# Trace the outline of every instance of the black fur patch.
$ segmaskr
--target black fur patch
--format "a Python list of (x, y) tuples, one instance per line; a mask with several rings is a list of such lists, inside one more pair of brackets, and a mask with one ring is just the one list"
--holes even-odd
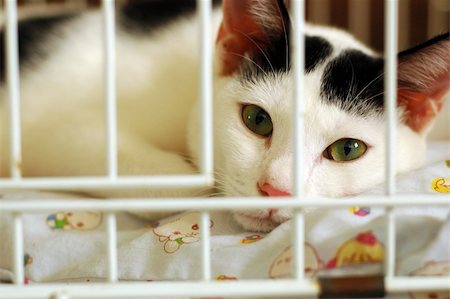
[[(172, 21), (179, 17), (195, 13), (196, 9), (196, 0), (142, 0), (136, 1), (131, 1), (120, 9), (118, 18), (121, 26), (122, 26), (127, 30), (136, 33), (148, 33), (154, 30), (170, 21)], [(213, 0), (213, 5), (215, 6), (220, 4), (221, 0)]]
[[(271, 73), (288, 72), (291, 68), (291, 44), (290, 37), (292, 29), (289, 14), (282, 0), (278, 0), (278, 5), (280, 13), (284, 23), (281, 32), (273, 35), (271, 31), (267, 34), (273, 38), (268, 45), (257, 40), (253, 41), (259, 45), (260, 50), (252, 55), (249, 59), (243, 59), (241, 67), (241, 78), (245, 81), (252, 81), (261, 76)], [(332, 45), (324, 38), (317, 36), (305, 36), (305, 73), (311, 72), (331, 54), (333, 50)]]
[(335, 105), (347, 111), (356, 113), (363, 115), (367, 113), (367, 109), (374, 111), (381, 111), (383, 108), (383, 71), (384, 63), (383, 59), (367, 55), (360, 51), (356, 50), (347, 50), (330, 62), (326, 68), (322, 78), (321, 93), (322, 98), (327, 102)]
[(331, 44), (325, 39), (321, 37), (315, 36), (306, 36), (305, 41), (305, 72), (308, 73), (313, 71), (317, 65), (321, 64), (322, 62), (332, 54), (333, 48)]
[[(253, 61), (244, 61), (244, 68), (243, 75), (248, 78), (249, 77), (263, 75), (272, 72), (286, 72), (290, 70), (291, 66), (291, 60), (290, 49), (288, 52), (286, 47), (290, 47), (289, 35), (288, 34), (287, 44), (284, 36), (272, 42), (268, 48), (263, 54), (262, 50), (251, 57)], [(326, 39), (316, 36), (305, 36), (305, 73), (310, 73), (327, 58), (331, 55), (333, 48), (331, 44)]]
[[(76, 15), (64, 15), (60, 16), (55, 16), (29, 19), (20, 22), (18, 26), (18, 39), (19, 61), (21, 67), (25, 64), (29, 63), (34, 57), (44, 58), (51, 54), (47, 51), (44, 51), (42, 45), (45, 44), (47, 35), (58, 26), (62, 26), (64, 22), (65, 22), (71, 19)], [(6, 58), (5, 37), (6, 33), (2, 30), (0, 32), (0, 81), (3, 82), (5, 78), (5, 72), (6, 68), (5, 66)]]

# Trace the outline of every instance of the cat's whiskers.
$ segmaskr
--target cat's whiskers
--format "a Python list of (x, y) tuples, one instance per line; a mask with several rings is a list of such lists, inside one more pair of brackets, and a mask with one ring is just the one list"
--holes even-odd
[(353, 100), (355, 100), (365, 91), (374, 83), (384, 75), (384, 72), (381, 72), (381, 73), (368, 83), (365, 87), (360, 90), (358, 94), (354, 97), (353, 96)]
[[(246, 193), (236, 188), (235, 184), (231, 183), (231, 185), (229, 180), (225, 180), (222, 178), (230, 178), (230, 176), (226, 175), (227, 171), (220, 171), (220, 170), (214, 172), (216, 185), (215, 187), (217, 191), (217, 195), (221, 196), (230, 195), (230, 191), (232, 191), (237, 195), (242, 195)], [(227, 188), (224, 187), (227, 186)]]
[(354, 83), (355, 79), (355, 72), (353, 64), (351, 60), (349, 59), (347, 59), (351, 67), (352, 74), (351, 79), (350, 88), (348, 93), (346, 97), (347, 97), (346, 101), (350, 100), (351, 101), (352, 99), (350, 97), (354, 98), (353, 97), (352, 95), (356, 92), (356, 87)]
[[(221, 178), (226, 176), (222, 173), (218, 171), (213, 171), (214, 181), (214, 186), (207, 186), (196, 189), (196, 193), (193, 193), (193, 197), (204, 197), (221, 196), (225, 196), (226, 192), (221, 186), (225, 185), (226, 181)], [(213, 192), (210, 190), (212, 189), (216, 190)]]
[(386, 93), (383, 91), (379, 93), (374, 95), (369, 98), (365, 99), (365, 102), (369, 102), (373, 99), (380, 96), (384, 95)]

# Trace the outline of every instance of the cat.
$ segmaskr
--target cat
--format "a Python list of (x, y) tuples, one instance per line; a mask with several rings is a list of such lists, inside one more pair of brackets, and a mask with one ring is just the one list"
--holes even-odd
[[(214, 155), (216, 186), (219, 193), (226, 196), (289, 196), (292, 191), (293, 163), (292, 136), (293, 82), (290, 33), (292, 29), (287, 8), (281, 0), (222, 0), (222, 6), (214, 9), (211, 27), (215, 35), (214, 78)], [(119, 174), (124, 175), (161, 174), (198, 174), (199, 145), (198, 84), (198, 30), (192, 1), (153, 1), (117, 7), (117, 93)], [(55, 176), (105, 175), (105, 139), (102, 64), (101, 16), (99, 12), (87, 12), (82, 14), (24, 21), (20, 26), (23, 175), (27, 177)], [(384, 181), (385, 128), (386, 124), (383, 102), (383, 58), (345, 32), (331, 28), (307, 25), (305, 35), (305, 147), (301, 149), (305, 178), (303, 182), (307, 196), (341, 197), (361, 193)], [(425, 140), (442, 105), (449, 87), (449, 34), (443, 34), (412, 49), (399, 53), (398, 76), (398, 109), (397, 172), (406, 172), (421, 166), (424, 160)], [(236, 211), (233, 218), (245, 228), (254, 231), (269, 231), (292, 217), (290, 209)], [(154, 190), (79, 190), (96, 197), (174, 197), (208, 195), (215, 191), (205, 188)], [(0, 177), (8, 177), (8, 162), (7, 131), (0, 131), (1, 153)], [(0, 119), (5, 120), (6, 92), (3, 83), (0, 89)]]

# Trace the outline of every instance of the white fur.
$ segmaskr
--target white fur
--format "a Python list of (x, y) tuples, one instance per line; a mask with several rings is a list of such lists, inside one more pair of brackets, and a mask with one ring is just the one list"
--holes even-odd
[[(147, 38), (131, 36), (119, 31), (117, 38), (117, 75), (119, 162), (120, 174), (172, 174), (197, 172), (196, 163), (199, 153), (198, 113), (197, 104), (198, 91), (197, 24), (190, 18), (172, 24)], [(63, 40), (56, 37), (48, 41), (49, 46), (58, 48), (51, 59), (23, 72), (21, 84), (23, 127), (23, 175), (28, 176), (49, 176), (100, 175), (105, 173), (104, 152), (105, 133), (102, 68), (101, 19), (97, 13), (88, 13), (61, 29), (68, 36)], [(264, 181), (288, 193), (292, 188), (292, 91), (293, 79), (291, 73), (272, 77), (253, 85), (242, 85), (236, 76), (223, 78), (216, 76), (214, 84), (214, 98), (215, 168), (219, 190), (226, 196), (258, 196), (257, 182)], [(305, 148), (301, 149), (306, 176), (304, 182), (307, 194), (337, 197), (356, 194), (384, 181), (385, 120), (378, 115), (360, 116), (352, 115), (320, 101), (320, 77), (324, 66), (320, 66), (306, 76), (305, 105)], [(399, 123), (397, 160), (399, 171), (408, 171), (421, 165), (425, 146), (424, 138)], [(252, 133), (242, 124), (240, 106), (243, 102), (259, 105), (269, 112), (274, 124), (274, 131), (270, 143)], [(322, 157), (323, 150), (333, 142), (346, 136), (365, 141), (369, 146), (367, 153), (360, 159), (347, 163), (332, 162)], [(269, 211), (241, 211), (234, 216), (244, 227), (254, 230), (269, 230), (291, 217), (290, 211), (282, 209), (269, 218)], [(372, 55), (371, 51), (343, 32), (320, 27), (308, 26), (307, 33), (323, 36), (333, 44), (334, 50), (330, 59), (337, 56), (343, 49), (356, 48)], [(90, 195), (104, 197), (133, 196), (196, 196), (208, 190), (139, 190), (129, 191), (93, 190)], [(0, 176), (5, 177), (8, 173), (7, 131), (3, 125), (0, 134)], [(5, 90), (0, 88), (0, 111), (5, 115)], [(220, 13), (214, 13), (214, 28), (218, 28)]]

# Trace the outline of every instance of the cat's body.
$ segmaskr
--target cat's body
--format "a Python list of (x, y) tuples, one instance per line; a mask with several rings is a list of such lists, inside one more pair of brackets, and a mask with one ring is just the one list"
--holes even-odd
[[(215, 66), (214, 91), (214, 129), (215, 169), (219, 190), (228, 196), (287, 195), (292, 191), (292, 167), (293, 163), (292, 140), (293, 78), (289, 63), (289, 25), (286, 11), (280, 1), (250, 1), (224, 0), (225, 14), (223, 23), (221, 10), (214, 11), (212, 32), (218, 33)], [(132, 22), (125, 22), (123, 13), (118, 15), (117, 38), (117, 92), (119, 174), (171, 174), (196, 173), (199, 153), (198, 101), (198, 26), (193, 12), (166, 24), (149, 24), (156, 28), (144, 32)], [(347, 34), (333, 29), (310, 26), (306, 28), (305, 122), (305, 147), (302, 152), (307, 195), (342, 196), (357, 194), (383, 182), (384, 177), (385, 124), (382, 105), (382, 59)], [(92, 12), (64, 20), (65, 26), (55, 26), (51, 35), (44, 35), (38, 52), (47, 53), (42, 60), (32, 56), (22, 68), (21, 86), (23, 162), (23, 176), (105, 175), (104, 149), (105, 139), (101, 14)], [(425, 113), (414, 114), (416, 106), (400, 109), (397, 167), (400, 173), (422, 165), (425, 148), (425, 133), (432, 121), (428, 106), (439, 107), (449, 84), (437, 88), (433, 82), (448, 78), (448, 35), (431, 42), (431, 61), (435, 62), (434, 69), (423, 75), (418, 73), (427, 71), (424, 66), (409, 71), (410, 58), (416, 51), (400, 56), (406, 71), (399, 70), (399, 85), (409, 92), (399, 93), (400, 101), (405, 101), (417, 94), (425, 94), (433, 100), (420, 105)], [(290, 211), (282, 210), (237, 212), (234, 217), (248, 229), (270, 230), (290, 217)], [(194, 196), (208, 192), (204, 189), (150, 190), (93, 190), (90, 195), (104, 197), (137, 196)], [(346, 162), (335, 162), (327, 148), (343, 137), (362, 142), (367, 148), (360, 158)], [(0, 130), (0, 176), (7, 176), (7, 130)], [(266, 134), (245, 121), (253, 121), (254, 126), (266, 121), (261, 118), (253, 120), (254, 107), (261, 107), (269, 116), (271, 130)], [(0, 88), (0, 114), (5, 115), (5, 87)], [(428, 62), (426, 55), (422, 60)]]

